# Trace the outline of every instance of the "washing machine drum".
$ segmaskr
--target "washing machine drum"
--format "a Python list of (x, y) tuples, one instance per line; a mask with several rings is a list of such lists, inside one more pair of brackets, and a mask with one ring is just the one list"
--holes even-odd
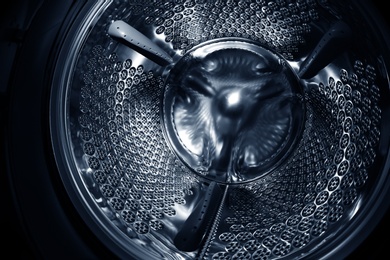
[(50, 147), (65, 193), (89, 230), (116, 255), (122, 258), (149, 259), (313, 259), (345, 256), (361, 242), (387, 209), (389, 193), (389, 51), (386, 33), (366, 4), (360, 1), (275, 0), (239, 1), (178, 0), (174, 1), (103, 1), (85, 6), (83, 12), (69, 23), (66, 32), (59, 42), (51, 75), (48, 110)]

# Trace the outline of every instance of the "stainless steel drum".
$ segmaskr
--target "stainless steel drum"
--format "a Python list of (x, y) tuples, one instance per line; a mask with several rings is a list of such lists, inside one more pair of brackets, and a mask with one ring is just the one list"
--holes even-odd
[(242, 0), (232, 1), (183, 0), (161, 1), (99, 1), (75, 22), (61, 44), (56, 66), (50, 99), (50, 131), (56, 162), (67, 192), (85, 220), (90, 225), (101, 241), (120, 257), (142, 259), (316, 259), (336, 256), (340, 258), (361, 242), (387, 208), (389, 192), (389, 55), (388, 42), (380, 24), (373, 21), (374, 14), (362, 1), (310, 0)]

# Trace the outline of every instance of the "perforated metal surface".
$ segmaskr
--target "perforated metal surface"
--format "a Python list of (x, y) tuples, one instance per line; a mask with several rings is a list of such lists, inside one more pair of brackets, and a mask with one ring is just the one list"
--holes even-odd
[[(136, 1), (108, 3), (92, 24), (87, 24), (91, 31), (75, 40), (74, 59), (70, 61), (68, 81), (56, 97), (63, 109), (65, 154), (70, 166), (62, 174), (73, 177), (74, 185), (92, 209), (92, 215), (104, 224), (109, 234), (131, 253), (136, 247), (146, 251), (145, 257), (176, 259), (186, 258), (225, 259), (273, 259), (283, 257), (303, 257), (313, 251), (323, 240), (337, 235), (359, 210), (379, 173), (371, 170), (375, 162), (381, 134), (383, 96), (388, 95), (387, 75), (381, 73), (380, 57), (364, 36), (346, 33), (345, 28), (353, 32), (364, 26), (364, 21), (355, 16), (351, 19), (349, 9), (335, 1), (185, 1)], [(199, 170), (193, 161), (200, 158), (184, 155), (198, 152), (197, 146), (179, 139), (193, 137), (187, 130), (203, 131), (189, 112), (184, 122), (180, 109), (191, 112), (192, 103), (168, 97), (182, 95), (176, 77), (182, 71), (185, 77), (206, 78), (213, 86), (231, 77), (229, 84), (241, 89), (247, 80), (232, 74), (230, 70), (246, 73), (246, 62), (253, 53), (239, 53), (249, 42), (266, 52), (279, 54), (279, 61), (286, 64), (292, 76), (285, 83), (284, 87), (298, 89), (295, 101), (300, 104), (283, 113), (282, 106), (269, 106), (264, 111), (257, 107), (248, 114), (238, 115), (260, 123), (245, 133), (255, 150), (265, 147), (261, 153), (250, 153), (256, 166), (249, 177), (237, 170), (241, 177), (219, 179), (210, 175), (210, 168)], [(108, 34), (110, 23), (121, 19), (150, 39), (172, 57), (173, 63), (165, 66)], [(217, 40), (228, 41), (235, 38), (233, 51), (218, 51), (215, 58), (226, 61), (212, 63), (223, 69), (216, 80), (212, 75), (197, 71), (186, 74), (185, 70), (195, 68), (186, 57), (200, 44), (207, 47)], [(187, 219), (197, 214), (197, 205), (202, 204), (209, 208), (201, 214), (195, 230), (201, 237), (195, 240), (199, 245), (193, 250), (179, 250), (175, 237), (181, 232), (189, 230)], [(214, 194), (214, 181), (220, 182), (222, 194), (206, 202), (205, 193)], [(244, 131), (241, 127), (237, 133), (224, 135), (235, 140)], [(257, 167), (262, 160), (271, 162), (267, 170)], [(332, 27), (342, 17), (347, 25)], [(212, 121), (216, 114), (211, 113), (204, 122)], [(300, 125), (300, 130), (292, 131), (294, 123)], [(283, 160), (272, 161), (281, 152)], [(362, 41), (358, 45), (350, 41), (358, 38)], [(229, 172), (228, 165), (217, 168)], [(247, 97), (246, 103), (254, 99), (252, 94)], [(229, 148), (228, 154), (233, 154), (236, 148)], [(331, 47), (335, 40), (338, 47)], [(264, 70), (259, 75), (264, 78)], [(270, 140), (270, 145), (263, 144)]]

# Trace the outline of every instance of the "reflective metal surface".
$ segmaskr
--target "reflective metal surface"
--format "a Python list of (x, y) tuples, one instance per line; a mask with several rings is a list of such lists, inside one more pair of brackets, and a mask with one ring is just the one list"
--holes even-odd
[[(144, 259), (274, 259), (284, 257), (291, 259), (330, 254), (333, 249), (351, 238), (344, 237), (348, 226), (358, 227), (364, 213), (373, 201), (388, 185), (386, 159), (388, 155), (388, 114), (389, 82), (384, 59), (362, 11), (355, 2), (321, 1), (208, 1), (179, 0), (175, 1), (100, 1), (81, 25), (69, 48), (63, 51), (64, 63), (59, 67), (51, 98), (52, 114), (51, 132), (57, 161), (62, 165), (61, 175), (70, 193), (84, 204), (93, 219), (102, 227), (107, 237), (131, 256)], [(324, 251), (328, 243), (333, 247)]]
[(284, 59), (270, 53), (266, 50), (254, 44), (235, 39), (222, 42), (205, 42), (203, 46), (187, 53), (170, 71), (166, 85), (163, 113), (168, 136), (179, 155), (192, 168), (203, 176), (225, 183), (234, 183), (248, 181), (256, 178), (267, 172), (268, 168), (277, 166), (280, 157), (286, 156), (287, 150), (291, 150), (294, 137), (299, 137), (299, 130), (303, 121), (304, 109), (304, 104), (298, 81)]

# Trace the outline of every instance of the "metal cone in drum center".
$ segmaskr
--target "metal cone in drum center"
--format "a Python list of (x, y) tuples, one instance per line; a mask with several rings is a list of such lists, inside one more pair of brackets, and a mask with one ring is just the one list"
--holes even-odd
[(171, 70), (167, 79), (162, 109), (165, 129), (171, 144), (179, 157), (194, 171), (205, 178), (222, 183), (238, 183), (250, 181), (262, 176), (277, 166), (288, 154), (299, 135), (303, 121), (305, 108), (302, 98), (300, 85), (293, 71), (281, 57), (257, 45), (244, 41), (234, 39), (207, 43), (189, 52), (180, 59)]

